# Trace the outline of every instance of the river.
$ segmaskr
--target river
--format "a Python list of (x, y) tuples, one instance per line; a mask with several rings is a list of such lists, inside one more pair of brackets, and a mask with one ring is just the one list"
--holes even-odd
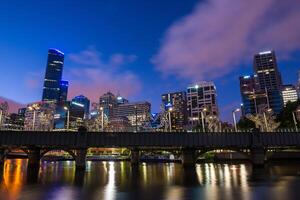
[(156, 200), (163, 199), (167, 200), (206, 199), (283, 199), (300, 199), (300, 163), (291, 163), (285, 162), (268, 164), (264, 169), (252, 169), (251, 165), (246, 163), (240, 164), (223, 164), (209, 163), (197, 164), (195, 169), (184, 169), (180, 163), (156, 163), (150, 164), (143, 163), (133, 168), (129, 162), (95, 162), (87, 161), (87, 166), (85, 171), (76, 171), (74, 161), (46, 162), (42, 162), (37, 174), (34, 169), (27, 170), (27, 160), (23, 159), (8, 159), (5, 163), (3, 171), (1, 175), (0, 194), (0, 199), (11, 200), (19, 199), (32, 200), (38, 199), (51, 200), (62, 200), (69, 199), (74, 200), (81, 199), (86, 200), (101, 199), (99, 200), (130, 199)]

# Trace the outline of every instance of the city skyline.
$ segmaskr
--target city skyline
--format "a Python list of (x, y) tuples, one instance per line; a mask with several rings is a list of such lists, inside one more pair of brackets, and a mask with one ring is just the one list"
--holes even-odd
[[(278, 19), (281, 23), (273, 23), (267, 20), (263, 22), (269, 25), (262, 31), (255, 32), (245, 38), (258, 40), (271, 30), (275, 30), (275, 34), (268, 37), (260, 44), (251, 46), (246, 50), (242, 49), (226, 48), (230, 46), (220, 39), (214, 38), (219, 44), (220, 50), (203, 41), (204, 33), (198, 37), (193, 36), (200, 31), (191, 29), (189, 26), (203, 27), (203, 22), (196, 22), (199, 17), (211, 16), (203, 10), (208, 7), (211, 11), (223, 11), (220, 15), (224, 18), (224, 22), (228, 22), (230, 9), (220, 9), (216, 1), (207, 1), (213, 6), (209, 7), (207, 2), (199, 1), (189, 1), (185, 4), (176, 0), (172, 6), (169, 1), (159, 4), (159, 8), (166, 8), (166, 13), (158, 12), (156, 17), (151, 14), (157, 7), (157, 2), (141, 4), (125, 5), (119, 2), (103, 3), (90, 2), (87, 6), (78, 0), (66, 13), (62, 13), (64, 7), (69, 6), (69, 2), (65, 2), (55, 12), (51, 9), (47, 10), (48, 14), (55, 14), (64, 19), (64, 23), (59, 24), (63, 31), (46, 33), (55, 27), (55, 20), (45, 14), (37, 23), (46, 29), (42, 31), (38, 29), (28, 30), (29, 26), (33, 25), (30, 19), (35, 16), (36, 12), (31, 13), (23, 12), (27, 17), (24, 24), (16, 23), (20, 19), (12, 18), (10, 30), (0, 34), (3, 44), (0, 52), (3, 56), (0, 60), (6, 72), (6, 76), (1, 79), (0, 96), (25, 104), (40, 100), (42, 95), (42, 82), (44, 77), (48, 48), (57, 48), (64, 52), (66, 56), (63, 79), (69, 81), (70, 86), (68, 100), (82, 93), (96, 103), (101, 95), (108, 91), (119, 93), (132, 101), (146, 100), (151, 102), (153, 111), (158, 113), (161, 102), (161, 94), (185, 90), (187, 85), (202, 81), (214, 81), (218, 91), (218, 103), (222, 120), (231, 120), (231, 111), (240, 105), (241, 101), (238, 76), (243, 75), (248, 75), (252, 73), (252, 58), (255, 53), (267, 50), (275, 50), (278, 55), (278, 65), (285, 84), (295, 84), (300, 63), (299, 59), (296, 59), (299, 54), (299, 30), (294, 27), (293, 22), (299, 18), (294, 9), (290, 10), (289, 15), (282, 16), (272, 9), (268, 11), (267, 7), (276, 3), (275, 8), (280, 6), (284, 9), (299, 8), (299, 3), (267, 1), (262, 4), (260, 10), (263, 14), (254, 12), (253, 16), (241, 15), (252, 22), (256, 20), (264, 20), (263, 16), (271, 13), (274, 18)], [(182, 47), (181, 32), (191, 35), (191, 39), (187, 43), (202, 41), (210, 51), (196, 48), (193, 53)], [(83, 12), (90, 11), (79, 22), (80, 30), (72, 27), (73, 23), (69, 16), (75, 13), (80, 6), (84, 6)], [(42, 5), (36, 5), (37, 9), (54, 8), (55, 3), (46, 2)], [(253, 10), (257, 1), (250, 3), (239, 3), (238, 7), (250, 6)], [(287, 35), (280, 35), (276, 28), (285, 27)], [(236, 38), (238, 45), (232, 45), (236, 48), (246, 44), (250, 45)], [(211, 30), (207, 30), (207, 35), (212, 31), (221, 31), (212, 23)], [(18, 38), (20, 33), (15, 30), (20, 28), (24, 31), (24, 38)], [(137, 9), (141, 8), (141, 12), (130, 14), (130, 9)], [(13, 14), (4, 11), (1, 15), (6, 18)], [(110, 8), (107, 12), (100, 14), (99, 9)], [(172, 44), (182, 51), (178, 52), (172, 48)], [(96, 17), (103, 17), (98, 21), (90, 21)], [(218, 59), (211, 59), (213, 52)], [(43, 19), (47, 22), (47, 27), (43, 26)], [(113, 13), (122, 12), (113, 18)], [(3, 7), (8, 7), (12, 4), (6, 3)], [(83, 38), (75, 44), (76, 38)], [(184, 53), (191, 55), (191, 57), (184, 57)], [(145, 6), (151, 11), (146, 11)], [(123, 14), (128, 17), (123, 19)], [(250, 21), (247, 25), (251, 28)], [(194, 57), (199, 54), (199, 59)], [(232, 32), (235, 26), (231, 26)], [(11, 83), (7, 88), (7, 82)], [(146, 18), (148, 23), (144, 24)], [(110, 24), (107, 20), (115, 24)], [(248, 32), (244, 30), (244, 35)], [(19, 59), (14, 59), (15, 55)]]

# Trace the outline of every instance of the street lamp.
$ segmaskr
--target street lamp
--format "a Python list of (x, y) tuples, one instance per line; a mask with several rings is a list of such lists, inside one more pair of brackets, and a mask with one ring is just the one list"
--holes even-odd
[(67, 110), (67, 131), (69, 131), (69, 127), (70, 117), (70, 113), (69, 108), (65, 106), (64, 109), (66, 112)]
[(297, 110), (292, 112), (293, 120), (296, 132), (298, 132), (298, 130), (297, 123), (298, 125), (297, 120), (295, 114), (296, 113), (300, 111), (300, 110)]
[(33, 106), (29, 106), (28, 109), (33, 111), (33, 116), (32, 129), (34, 132), (35, 128), (36, 114), (36, 110)]
[(205, 123), (204, 121), (205, 113), (203, 113), (207, 111), (207, 108), (204, 107), (200, 112), (201, 112), (201, 115), (202, 127), (203, 132), (205, 132)]
[(104, 111), (103, 107), (100, 107), (101, 115), (101, 130), (103, 133), (104, 129)]
[(236, 117), (235, 113), (240, 111), (240, 109), (238, 108), (234, 110), (233, 109), (232, 113), (234, 125), (235, 132), (237, 132), (237, 128)]
[(172, 107), (169, 107), (168, 112), (168, 114), (169, 118), (168, 116), (169, 120), (169, 132), (173, 131), (172, 130), (172, 126), (171, 117), (171, 113), (173, 109)]

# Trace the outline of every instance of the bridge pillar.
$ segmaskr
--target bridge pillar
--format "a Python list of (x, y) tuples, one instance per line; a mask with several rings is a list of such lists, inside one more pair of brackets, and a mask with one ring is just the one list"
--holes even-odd
[(196, 157), (195, 150), (191, 148), (186, 148), (182, 150), (182, 163), (184, 167), (193, 167), (195, 165), (196, 161)]
[(76, 170), (85, 170), (86, 164), (86, 159), (87, 149), (79, 149), (81, 150), (76, 150), (76, 156), (75, 160), (76, 166)]
[(4, 168), (5, 158), (6, 158), (5, 153), (5, 149), (0, 149), (0, 169), (3, 169)]
[(139, 163), (139, 161), (140, 153), (138, 149), (131, 149), (131, 164), (134, 165), (138, 165)]
[(35, 147), (31, 148), (29, 148), (28, 151), (28, 168), (29, 170), (33, 168), (39, 168), (40, 164), (40, 159), (41, 157), (40, 152), (41, 154), (40, 149), (41, 148)]
[(266, 153), (265, 154), (265, 149), (261, 147), (256, 147), (251, 149), (251, 161), (253, 166), (256, 167), (263, 167), (265, 163)]

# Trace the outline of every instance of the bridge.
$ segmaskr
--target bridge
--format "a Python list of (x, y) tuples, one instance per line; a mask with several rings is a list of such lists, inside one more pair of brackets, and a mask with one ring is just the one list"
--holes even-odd
[(264, 133), (260, 132), (202, 133), (172, 132), (140, 132), (136, 133), (122, 132), (115, 133), (107, 132), (87, 132), (83, 130), (78, 132), (50, 132), (28, 131), (0, 131), (0, 166), (2, 166), (6, 158), (7, 153), (12, 149), (22, 149), (28, 156), (28, 166), (39, 166), (40, 160), (46, 153), (52, 150), (63, 150), (69, 153), (74, 159), (76, 163), (76, 168), (81, 169), (85, 168), (86, 155), (88, 148), (99, 148), (103, 147), (110, 148), (127, 148), (131, 150), (131, 164), (137, 164), (139, 160), (140, 151), (144, 149), (172, 149), (181, 151), (181, 158), (183, 166), (190, 166), (194, 164), (196, 160), (196, 152), (203, 153), (212, 150), (222, 149), (238, 151), (246, 154), (254, 165), (263, 165), (266, 160), (266, 152), (271, 149), (296, 148), (300, 148), (300, 133), (296, 132), (283, 133), (277, 132)]

